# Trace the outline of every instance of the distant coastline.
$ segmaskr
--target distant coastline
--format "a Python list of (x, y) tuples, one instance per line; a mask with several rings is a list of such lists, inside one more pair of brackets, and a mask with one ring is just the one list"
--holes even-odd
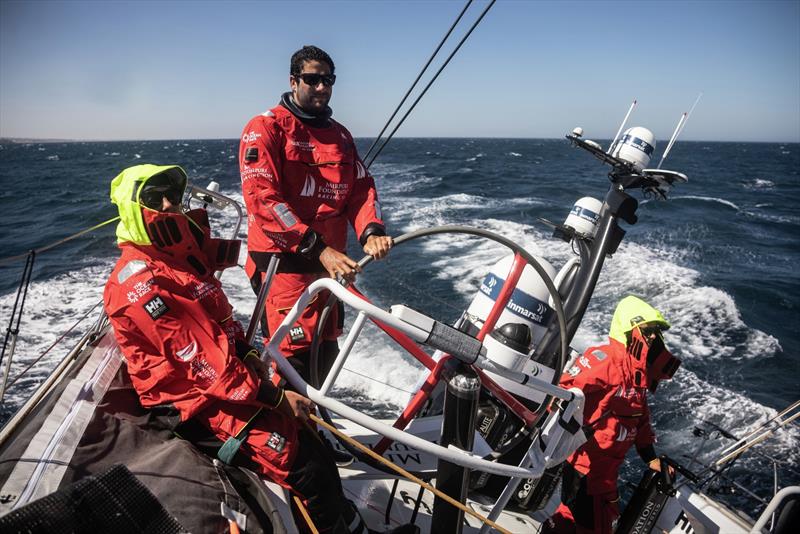
[[(237, 141), (237, 137), (178, 139), (180, 138), (164, 139), (68, 139), (45, 138), (0, 137), (0, 144), (24, 144), (81, 143), (104, 143), (155, 142), (179, 142), (216, 141)], [(421, 139), (444, 140), (473, 139), (477, 140), (486, 139), (506, 139), (539, 141), (548, 140), (563, 140), (563, 136), (555, 137), (454, 137), (444, 136), (440, 137), (422, 136), (395, 136), (394, 139)], [(701, 140), (681, 139), (680, 143), (751, 143), (787, 145), (800, 143), (800, 141), (755, 141), (733, 140)], [(371, 140), (375, 138), (366, 136), (354, 136), (358, 140)], [(595, 138), (596, 142), (610, 142), (610, 138)], [(656, 139), (658, 144), (665, 143), (669, 139)]]
[(71, 139), (54, 139), (42, 138), (44, 139), (36, 138), (0, 138), (0, 144), (6, 143), (11, 144), (50, 143), (61, 143), (84, 142), (97, 142), (97, 140), (88, 141)]

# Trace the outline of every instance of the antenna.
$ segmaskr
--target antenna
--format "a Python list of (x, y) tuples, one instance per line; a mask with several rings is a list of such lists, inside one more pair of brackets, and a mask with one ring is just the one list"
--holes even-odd
[(657, 168), (660, 169), (670, 150), (673, 145), (675, 140), (680, 132), (684, 123), (689, 113), (685, 112), (681, 114), (681, 116), (677, 125), (664, 152)]
[(607, 152), (607, 155), (611, 153), (617, 140), (625, 125), (630, 115), (634, 108), (637, 104), (637, 100), (635, 98), (631, 105), (620, 126), (618, 131), (612, 141)]
[(691, 115), (703, 94), (701, 91), (688, 113), (687, 111), (683, 113), (663, 155), (657, 168), (660, 169), (677, 138), (680, 134), (688, 121), (689, 116)]

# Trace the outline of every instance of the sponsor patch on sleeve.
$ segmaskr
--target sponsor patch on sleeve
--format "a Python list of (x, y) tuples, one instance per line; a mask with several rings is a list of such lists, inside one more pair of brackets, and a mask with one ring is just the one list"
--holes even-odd
[(155, 296), (150, 300), (144, 303), (144, 307), (147, 312), (154, 321), (166, 313), (169, 309), (163, 300), (160, 296)]
[(253, 162), (258, 160), (258, 148), (256, 147), (250, 147), (246, 149), (244, 159), (248, 162)]

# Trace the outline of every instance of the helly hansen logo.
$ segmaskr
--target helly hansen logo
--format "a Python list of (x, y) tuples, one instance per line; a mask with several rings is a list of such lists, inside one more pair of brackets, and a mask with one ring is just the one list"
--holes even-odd
[(289, 334), (291, 341), (294, 342), (304, 339), (305, 335), (303, 328), (301, 326), (297, 326), (290, 329)]
[(157, 319), (167, 312), (168, 308), (162, 299), (158, 295), (144, 304), (144, 308), (153, 320)]
[(285, 449), (286, 439), (277, 432), (273, 432), (267, 442), (267, 446), (272, 449), (279, 453), (280, 453)]

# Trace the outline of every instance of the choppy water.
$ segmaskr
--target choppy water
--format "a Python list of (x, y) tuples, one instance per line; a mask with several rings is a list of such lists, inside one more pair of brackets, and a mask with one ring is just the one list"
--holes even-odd
[[(663, 384), (651, 402), (660, 449), (681, 460), (700, 445), (691, 428), (706, 419), (740, 436), (800, 397), (800, 279), (798, 275), (800, 222), (800, 144), (686, 142), (677, 144), (665, 167), (686, 173), (691, 181), (674, 189), (669, 202), (644, 201), (618, 252), (607, 261), (585, 319), (572, 345), (579, 350), (604, 339), (615, 303), (627, 293), (641, 296), (663, 311), (674, 327), (666, 334), (667, 345), (684, 361), (674, 380)], [(562, 222), (576, 198), (587, 195), (602, 199), (608, 186), (604, 166), (562, 140), (483, 139), (397, 139), (372, 167), (392, 235), (417, 229), (446, 223), (478, 226), (508, 236), (558, 268), (573, 255), (568, 245), (553, 239), (537, 217)], [(197, 184), (218, 180), (222, 192), (240, 200), (236, 140), (0, 144), (0, 258), (36, 248), (115, 216), (108, 198), (109, 181), (124, 167), (144, 162), (181, 164)], [(358, 284), (380, 305), (404, 302), (450, 322), (468, 305), (488, 267), (503, 254), (499, 247), (470, 238), (441, 236), (396, 248), (387, 261), (372, 265)], [(11, 377), (32, 361), (100, 299), (104, 282), (117, 255), (111, 226), (37, 257)], [(370, 329), (342, 377), (341, 395), (375, 399), (374, 412), (385, 415), (401, 409), (421, 370), (376, 331)], [(800, 431), (794, 425), (758, 449), (780, 459), (781, 485), (800, 483)], [(11, 387), (0, 414), (4, 422), (70, 347), (68, 343), (57, 346)], [(773, 467), (765, 457), (752, 454), (734, 467), (749, 489), (770, 495)], [(255, 301), (241, 269), (230, 270), (222, 278), (241, 320), (246, 321)], [(7, 326), (23, 262), (0, 266), (0, 325)], [(702, 458), (722, 449), (728, 442), (718, 437), (706, 444)], [(627, 482), (638, 480), (640, 465), (634, 460), (623, 476)], [(734, 494), (725, 498), (751, 511), (757, 505)], [(220, 223), (229, 232), (233, 222), (228, 216)], [(66, 339), (76, 340), (80, 327)]]

